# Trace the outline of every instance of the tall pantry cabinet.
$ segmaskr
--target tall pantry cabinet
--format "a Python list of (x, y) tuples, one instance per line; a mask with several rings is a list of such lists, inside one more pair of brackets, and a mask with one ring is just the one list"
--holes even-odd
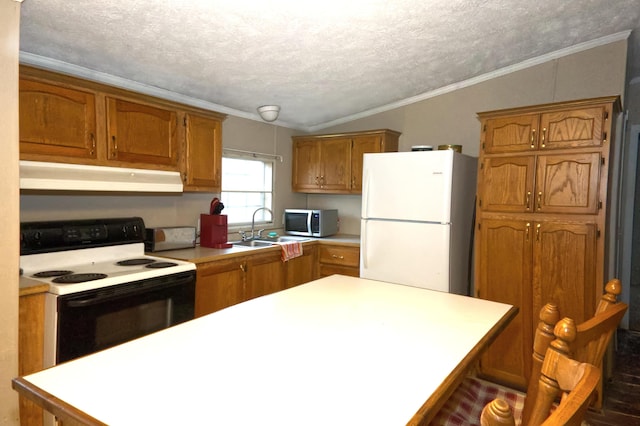
[(525, 390), (531, 368), (533, 337), (540, 309), (548, 302), (556, 302), (563, 317), (569, 316), (579, 323), (592, 316), (603, 289), (605, 278), (605, 243), (610, 165), (615, 118), (620, 109), (619, 97), (600, 98), (478, 113), (481, 124), (481, 145), (479, 161), (475, 242), (475, 293), (477, 297), (512, 304), (519, 308), (519, 314), (489, 348), (481, 359), (480, 369), (483, 376)]

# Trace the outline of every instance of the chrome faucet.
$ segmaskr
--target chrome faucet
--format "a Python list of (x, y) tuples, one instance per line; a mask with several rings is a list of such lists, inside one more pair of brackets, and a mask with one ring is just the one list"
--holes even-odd
[[(255, 220), (255, 216), (257, 212), (261, 210), (265, 210), (267, 211), (271, 214), (271, 218), (273, 221), (273, 213), (269, 208), (265, 207), (260, 207), (254, 211), (252, 216), (251, 237), (248, 239), (252, 239), (255, 238), (254, 232)], [(261, 233), (265, 230), (259, 230), (258, 233), (258, 238), (261, 237)]]

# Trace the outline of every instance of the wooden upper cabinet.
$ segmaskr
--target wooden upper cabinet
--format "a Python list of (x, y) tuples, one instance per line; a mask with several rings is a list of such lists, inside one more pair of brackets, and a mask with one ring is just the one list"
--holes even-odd
[(351, 183), (351, 142), (350, 138), (337, 138), (324, 141), (320, 144), (320, 167), (319, 186), (321, 190), (332, 192), (349, 192)]
[(222, 123), (220, 119), (187, 113), (184, 118), (184, 123), (186, 128), (185, 149), (186, 153), (182, 170), (184, 187), (185, 191), (194, 191), (217, 192), (221, 191), (222, 131)]
[(350, 139), (337, 138), (321, 141), (313, 139), (295, 141), (293, 147), (293, 162), (292, 185), (295, 190), (303, 192), (348, 192), (350, 188), (350, 169), (351, 143)]
[(301, 140), (294, 141), (293, 148), (292, 183), (293, 190), (303, 192), (317, 190), (319, 186), (320, 168), (320, 144), (314, 140)]
[(21, 78), (19, 84), (19, 117), (20, 147), (21, 159), (26, 159), (30, 155), (57, 156), (83, 159), (96, 159), (96, 120), (95, 93), (78, 89), (43, 83), (29, 79)]
[(574, 109), (554, 112), (544, 113), (540, 115), (540, 126), (539, 147), (542, 149), (554, 149), (584, 147), (596, 147), (601, 146), (606, 137), (603, 131), (603, 125), (604, 119), (608, 117), (607, 110), (603, 107), (594, 107), (596, 108)]
[(335, 193), (339, 194), (362, 193), (362, 177), (363, 157), (364, 153), (376, 153), (397, 151), (400, 133), (388, 129), (359, 132), (293, 137), (293, 160), (292, 187), (294, 191), (313, 193)]
[(107, 135), (108, 147), (107, 156), (109, 160), (117, 160), (129, 163), (160, 164), (177, 168), (178, 145), (177, 140), (177, 116), (176, 111), (161, 108), (107, 96)]
[(483, 145), (485, 153), (498, 153), (517, 152), (530, 150), (536, 148), (536, 134), (538, 126), (538, 114), (527, 114), (493, 118), (487, 119), (483, 125), (483, 132), (484, 138)]
[(20, 123), (20, 160), (44, 161), (182, 172), (185, 191), (219, 192), (221, 188), (221, 175), (222, 123), (225, 115), (69, 76), (21, 65), (19, 93)]
[[(362, 192), (363, 163), (363, 157), (365, 153), (378, 153), (383, 152), (383, 138), (379, 135), (364, 135), (362, 136), (354, 136), (352, 140), (351, 163), (351, 188), (352, 192)], [(397, 151), (397, 145), (395, 149)]]
[(490, 154), (518, 152), (522, 151), (560, 149), (601, 146), (608, 136), (603, 130), (603, 123), (608, 119), (609, 111), (604, 105), (590, 108), (574, 108), (563, 110), (537, 113), (519, 114), (487, 118), (483, 124), (483, 138), (482, 145), (485, 153)]

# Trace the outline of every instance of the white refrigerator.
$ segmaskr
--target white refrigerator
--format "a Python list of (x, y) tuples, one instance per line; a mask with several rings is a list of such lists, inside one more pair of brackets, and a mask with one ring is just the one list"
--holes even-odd
[(360, 277), (459, 294), (471, 294), (470, 258), (471, 254), (477, 170), (477, 158), (467, 156), (451, 150), (364, 154), (361, 220), (361, 244)]

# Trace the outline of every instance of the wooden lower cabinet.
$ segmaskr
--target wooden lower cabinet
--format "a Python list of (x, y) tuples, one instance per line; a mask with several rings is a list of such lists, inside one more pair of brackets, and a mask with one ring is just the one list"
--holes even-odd
[(336, 274), (359, 277), (359, 260), (360, 252), (359, 247), (352, 246), (336, 245), (322, 244), (319, 248), (319, 276), (323, 277)]
[(481, 369), (483, 374), (495, 380), (525, 389), (531, 368), (531, 351), (538, 313), (544, 304), (551, 302), (557, 304), (562, 316), (569, 316), (579, 324), (594, 314), (597, 287), (595, 267), (596, 263), (597, 231), (596, 224), (556, 220), (538, 221), (499, 219), (480, 219), (478, 223), (478, 286), (475, 293), (481, 298), (511, 304), (519, 308), (518, 315), (488, 349), (481, 359)]
[[(44, 291), (39, 293), (24, 295), (19, 298), (19, 339), (18, 343), (19, 361), (19, 368), (18, 375), (22, 376), (34, 373), (43, 369), (44, 335), (44, 315), (45, 295)], [(21, 396), (19, 399), (20, 419), (21, 426), (43, 425), (43, 409), (34, 403)]]
[(197, 269), (195, 316), (199, 317), (254, 298), (266, 295), (312, 281), (320, 277), (336, 274), (359, 277), (359, 247), (311, 242), (303, 246), (303, 255), (282, 263), (280, 250), (270, 250), (198, 264)]
[(271, 251), (264, 253), (257, 253), (252, 255), (236, 257), (197, 265), (195, 312), (196, 318), (248, 300), (284, 289), (284, 268), (279, 251)]
[(286, 282), (285, 287), (289, 288), (312, 281), (317, 278), (317, 256), (318, 250), (317, 246), (313, 245), (311, 246), (305, 246), (303, 249), (303, 255), (299, 257), (291, 259), (286, 263)]

